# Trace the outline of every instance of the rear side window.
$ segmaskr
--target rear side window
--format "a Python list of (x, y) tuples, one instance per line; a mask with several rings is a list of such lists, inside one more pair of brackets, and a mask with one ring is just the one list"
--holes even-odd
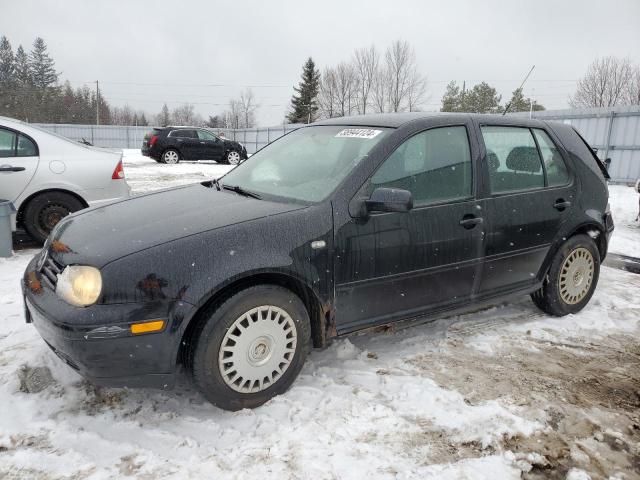
[(528, 128), (503, 126), (482, 126), (481, 130), (486, 148), (491, 190), (493, 194), (538, 188), (543, 188), (545, 183), (542, 163), (533, 136)]
[(18, 135), (17, 152), (17, 156), (20, 157), (37, 156), (37, 149), (35, 144), (29, 139), (23, 135)]
[(0, 158), (15, 157), (15, 151), (16, 133), (7, 130), (0, 129)]
[(433, 128), (417, 134), (407, 140), (397, 148), (373, 175), (369, 188), (371, 192), (376, 188), (381, 187), (405, 189), (412, 193), (414, 204), (418, 206), (455, 200), (469, 197), (472, 192), (472, 174), (470, 148), (466, 128), (461, 126)]
[(545, 168), (547, 177), (547, 185), (552, 187), (566, 185), (569, 181), (569, 176), (565, 164), (559, 151), (551, 139), (545, 131), (538, 129), (533, 129), (540, 151)]
[(175, 130), (170, 133), (171, 138), (172, 137), (189, 138), (197, 138), (195, 131), (191, 130)]

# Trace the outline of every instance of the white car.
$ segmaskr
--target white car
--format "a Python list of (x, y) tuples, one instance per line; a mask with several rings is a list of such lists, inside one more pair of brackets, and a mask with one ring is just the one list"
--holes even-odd
[(84, 208), (103, 205), (130, 196), (130, 186), (126, 183), (122, 162), (122, 154), (81, 144), (46, 131), (27, 123), (0, 116), (0, 199), (12, 201), (18, 213), (12, 217), (12, 230), (22, 226), (36, 241), (43, 242), (60, 219), (71, 213)]

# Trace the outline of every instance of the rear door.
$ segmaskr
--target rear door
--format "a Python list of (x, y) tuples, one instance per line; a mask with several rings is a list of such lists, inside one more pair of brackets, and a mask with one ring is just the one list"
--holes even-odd
[(189, 129), (173, 130), (170, 135), (174, 140), (184, 159), (187, 160), (198, 160), (201, 153), (201, 144), (195, 130)]
[(411, 136), (393, 151), (358, 193), (357, 197), (368, 197), (374, 189), (381, 187), (411, 190), (415, 207), (407, 213), (373, 213), (366, 219), (354, 220), (339, 228), (336, 234), (337, 255), (336, 260), (337, 326), (340, 334), (365, 327), (448, 307), (468, 301), (478, 284), (481, 271), (483, 230), (482, 211), (474, 200), (474, 186), (473, 161), (478, 151), (472, 139), (472, 124), (459, 124), (426, 128)]
[(203, 130), (197, 130), (197, 134), (200, 142), (200, 155), (199, 159), (214, 160), (220, 160), (224, 153), (223, 142), (210, 132)]
[(485, 149), (485, 175), (488, 194), (487, 206), (486, 257), (480, 290), (481, 294), (489, 296), (499, 294), (535, 283), (548, 250), (563, 222), (570, 217), (574, 208), (576, 187), (564, 160), (563, 155), (550, 136), (544, 129), (501, 125), (481, 125), (480, 129)]
[(0, 127), (0, 199), (7, 200), (15, 202), (27, 186), (33, 177), (38, 167), (39, 159), (38, 149), (36, 144), (33, 140), (21, 133), (16, 131)]

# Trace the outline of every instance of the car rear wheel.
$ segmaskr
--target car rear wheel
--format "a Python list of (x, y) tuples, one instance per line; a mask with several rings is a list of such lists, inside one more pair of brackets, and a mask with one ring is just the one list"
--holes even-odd
[(549, 271), (542, 288), (531, 295), (532, 299), (536, 305), (546, 313), (557, 316), (562, 316), (582, 310), (589, 301), (595, 290), (599, 276), (600, 264), (600, 257), (598, 249), (591, 237), (581, 234), (570, 238), (565, 242), (554, 256)]
[(30, 200), (25, 209), (23, 222), (25, 230), (38, 242), (43, 244), (50, 232), (61, 219), (72, 213), (86, 207), (77, 198), (69, 194), (61, 192), (47, 192), (39, 195)]
[(161, 162), (167, 164), (177, 164), (180, 160), (180, 155), (178, 151), (174, 149), (169, 149), (164, 152), (163, 153), (161, 157)]
[(231, 150), (226, 154), (225, 159), (227, 164), (233, 165), (237, 165), (242, 162), (241, 161), (240, 153), (234, 150)]
[(208, 400), (219, 407), (228, 410), (258, 407), (275, 396), (285, 392), (296, 378), (304, 363), (310, 347), (310, 329), (309, 316), (303, 303), (293, 292), (279, 286), (261, 285), (240, 291), (220, 305), (205, 313), (195, 337), (196, 344), (191, 353), (189, 361), (194, 382)]

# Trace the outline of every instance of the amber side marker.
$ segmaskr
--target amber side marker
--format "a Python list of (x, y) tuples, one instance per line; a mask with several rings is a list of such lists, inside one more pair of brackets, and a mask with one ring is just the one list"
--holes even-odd
[(163, 329), (164, 325), (164, 320), (156, 320), (142, 323), (132, 324), (130, 327), (132, 334), (138, 334), (149, 333), (159, 331)]

